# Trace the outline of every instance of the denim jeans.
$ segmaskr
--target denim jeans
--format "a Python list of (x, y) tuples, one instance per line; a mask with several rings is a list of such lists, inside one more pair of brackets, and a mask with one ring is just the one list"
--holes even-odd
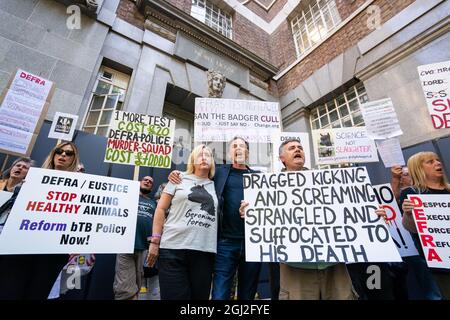
[(231, 287), (234, 275), (238, 270), (238, 290), (237, 292), (238, 300), (253, 300), (255, 296), (258, 284), (261, 265), (261, 262), (245, 262), (245, 244), (244, 239), (238, 239), (220, 238), (217, 245), (217, 251), (214, 270), (212, 298), (215, 300), (226, 300), (230, 299)]

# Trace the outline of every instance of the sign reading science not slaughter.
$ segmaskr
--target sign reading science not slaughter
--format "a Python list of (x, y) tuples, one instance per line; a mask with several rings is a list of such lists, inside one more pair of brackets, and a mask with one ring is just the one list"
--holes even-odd
[(435, 129), (450, 128), (450, 61), (443, 62), (419, 66), (418, 70), (421, 82), (430, 115), (431, 115), (433, 125)]
[(428, 266), (432, 268), (441, 268), (450, 269), (450, 195), (441, 195), (409, 195), (408, 199), (412, 201), (414, 208), (412, 212), (424, 254)]
[(171, 164), (175, 126), (175, 120), (163, 117), (120, 111), (115, 111), (114, 116), (110, 124), (106, 151), (105, 154), (105, 162), (151, 167), (166, 168), (170, 168)]
[(239, 136), (251, 143), (267, 143), (271, 142), (271, 135), (280, 133), (281, 128), (279, 107), (279, 103), (258, 101), (209, 98), (195, 98), (195, 105), (194, 136), (194, 142), (229, 142), (234, 136)]
[(35, 168), (31, 168), (18, 196), (4, 228), (0, 236), (0, 254), (33, 254), (56, 253), (133, 253), (134, 247), (139, 193), (139, 183), (135, 181), (85, 174)]
[(246, 261), (277, 262), (377, 262), (402, 261), (399, 253), (383, 220), (374, 213), (378, 205), (366, 169), (362, 167), (345, 169), (296, 171), (268, 174), (244, 174), (244, 200), (249, 203), (245, 215), (245, 231)]
[(325, 164), (373, 162), (378, 162), (377, 150), (373, 140), (368, 138), (365, 127), (349, 127), (351, 128), (329, 129), (313, 130), (312, 132), (313, 142), (316, 160), (318, 165)]

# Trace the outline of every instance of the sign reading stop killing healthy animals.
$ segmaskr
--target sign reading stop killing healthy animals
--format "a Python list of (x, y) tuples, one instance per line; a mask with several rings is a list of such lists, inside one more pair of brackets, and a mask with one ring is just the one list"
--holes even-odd
[(132, 253), (134, 248), (139, 192), (139, 182), (135, 181), (86, 174), (36, 168), (31, 168), (17, 198), (0, 237), (0, 254), (84, 253)]
[(377, 262), (402, 261), (399, 253), (383, 220), (374, 213), (378, 206), (365, 166), (353, 168), (325, 170), (296, 171), (268, 174), (244, 174), (244, 200), (249, 203), (245, 213), (245, 231), (246, 261), (277, 262)]
[(408, 199), (412, 201), (414, 206), (412, 213), (420, 240), (425, 258), (429, 267), (434, 268), (441, 268), (450, 269), (450, 195), (424, 195), (408, 195)]
[(110, 124), (106, 151), (105, 154), (105, 162), (140, 166), (164, 168), (170, 168), (172, 156), (175, 125), (175, 120), (163, 117), (120, 111), (115, 111), (113, 118)]
[(318, 165), (325, 164), (354, 163), (378, 162), (377, 150), (374, 141), (368, 138), (365, 127), (348, 127), (350, 128), (312, 130), (313, 142), (316, 160)]
[(421, 83), (424, 93), (429, 112), (431, 117), (434, 128), (438, 129), (445, 128), (450, 128), (450, 61), (443, 62), (419, 66), (418, 69)]
[(382, 205), (386, 212), (386, 222), (392, 238), (401, 256), (404, 257), (418, 255), (418, 253), (410, 233), (403, 227), (402, 220), (402, 216), (395, 197), (390, 185), (391, 184), (383, 184), (381, 185), (374, 185), (373, 190), (379, 204)]
[(229, 142), (234, 136), (239, 136), (251, 143), (271, 143), (271, 135), (280, 133), (281, 128), (279, 107), (279, 103), (271, 102), (245, 100), (206, 98), (195, 98), (195, 105), (194, 136), (194, 142)]

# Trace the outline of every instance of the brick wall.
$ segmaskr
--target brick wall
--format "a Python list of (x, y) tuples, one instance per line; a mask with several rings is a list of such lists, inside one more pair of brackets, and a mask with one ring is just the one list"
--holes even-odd
[(269, 35), (263, 30), (255, 25), (249, 20), (243, 16), (237, 13), (233, 14), (233, 40), (238, 44), (259, 56), (269, 62), (270, 61), (270, 56)]
[(190, 14), (191, 10), (191, 5), (192, 1), (190, 0), (165, 0), (174, 6), (182, 10), (188, 14)]
[(123, 20), (124, 20), (133, 25), (143, 30), (145, 21), (144, 17), (139, 11), (139, 10), (134, 2), (130, 0), (121, 0), (118, 7), (117, 12), (117, 16)]
[(265, 20), (265, 21), (270, 22), (281, 10), (288, 0), (279, 0), (275, 2), (275, 4), (269, 9), (271, 10), (267, 11), (262, 7), (256, 3), (257, 2), (252, 1), (247, 4), (246, 3), (246, 7)]
[[(291, 70), (277, 82), (279, 94), (284, 95), (288, 92), (296, 87), (314, 73), (313, 72), (359, 42), (360, 40), (373, 31), (368, 29), (366, 24), (368, 17), (367, 11), (363, 11), (335, 34), (317, 48)], [(382, 23), (384, 23), (416, 0), (400, 0), (396, 1), (388, 0), (376, 0), (372, 5), (378, 5), (381, 10)], [(346, 9), (341, 6), (340, 11)], [(346, 0), (340, 0), (340, 2), (346, 2)], [(348, 13), (355, 11), (344, 11)], [(362, 0), (358, 2), (365, 2)]]
[(270, 36), (269, 42), (270, 50), (270, 62), (281, 70), (285, 68), (291, 63), (296, 60), (296, 51), (291, 28), (290, 24), (286, 19)]

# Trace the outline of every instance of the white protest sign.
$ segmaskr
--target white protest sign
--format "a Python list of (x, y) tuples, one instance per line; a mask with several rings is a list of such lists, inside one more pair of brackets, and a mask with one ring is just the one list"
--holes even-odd
[(422, 87), (425, 97), (429, 112), (431, 116), (433, 125), (435, 129), (446, 128), (450, 128), (450, 61), (443, 62), (419, 66), (418, 70)]
[(404, 165), (405, 163), (399, 139), (397, 138), (390, 138), (392, 139), (381, 140), (377, 140), (376, 143), (377, 148), (385, 167), (388, 168), (398, 165)]
[(174, 140), (175, 126), (175, 120), (169, 118), (122, 111), (115, 111), (110, 124), (104, 162), (141, 166), (164, 168), (170, 168), (171, 164)]
[(318, 165), (325, 164), (377, 162), (378, 160), (377, 150), (374, 141), (368, 138), (365, 127), (351, 127), (349, 128), (313, 130), (312, 133), (314, 149), (316, 160)]
[(391, 99), (389, 98), (380, 100), (367, 102), (361, 105), (361, 110), (367, 130), (367, 136), (373, 139), (385, 139), (395, 137), (403, 134)]
[(52, 125), (50, 129), (48, 137), (50, 138), (59, 139), (66, 141), (72, 141), (73, 136), (78, 118), (79, 116), (65, 113), (56, 112), (53, 119)]
[(373, 188), (375, 195), (379, 204), (381, 204), (385, 210), (387, 215), (386, 222), (392, 238), (401, 256), (404, 257), (418, 255), (418, 253), (410, 233), (403, 227), (402, 220), (402, 216), (390, 184), (382, 184), (380, 185), (374, 185)]
[(251, 143), (267, 143), (271, 142), (271, 135), (279, 133), (281, 129), (281, 121), (278, 103), (272, 102), (245, 100), (224, 99), (210, 98), (195, 98), (195, 105), (194, 136), (194, 142), (229, 142), (234, 136), (239, 136)]
[(47, 100), (48, 96), (53, 85), (52, 81), (45, 79), (41, 77), (20, 69), (18, 69), (9, 87), (13, 91), (17, 94), (22, 96), (27, 97), (33, 98), (39, 100)]
[[(0, 207), (8, 200), (10, 199), (13, 194), (12, 192), (2, 191), (0, 191)], [(7, 215), (1, 215), (0, 213), (0, 235), (7, 217)]]
[(408, 199), (412, 201), (414, 205), (412, 213), (421, 243), (427, 265), (431, 268), (441, 268), (450, 269), (450, 195), (441, 195), (408, 195)]
[(291, 139), (295, 139), (299, 141), (303, 148), (305, 155), (305, 162), (304, 166), (307, 168), (311, 168), (310, 144), (309, 139), (309, 134), (302, 132), (283, 132), (272, 136), (273, 150), (273, 172), (280, 172), (284, 167), (283, 163), (279, 160), (279, 148), (282, 143), (287, 140)]
[(0, 125), (0, 152), (5, 150), (12, 153), (19, 154), (26, 154), (33, 136), (33, 133), (28, 132)]
[(245, 231), (246, 261), (277, 262), (347, 262), (377, 262), (402, 261), (399, 253), (383, 220), (374, 213), (378, 206), (365, 166), (353, 168), (325, 170), (297, 171), (267, 174), (244, 174), (244, 200), (249, 203), (245, 213)]
[(0, 254), (33, 254), (56, 253), (132, 253), (134, 248), (139, 192), (139, 182), (102, 176), (36, 168), (31, 168), (28, 173), (26, 181), (23, 185), (0, 237)]

